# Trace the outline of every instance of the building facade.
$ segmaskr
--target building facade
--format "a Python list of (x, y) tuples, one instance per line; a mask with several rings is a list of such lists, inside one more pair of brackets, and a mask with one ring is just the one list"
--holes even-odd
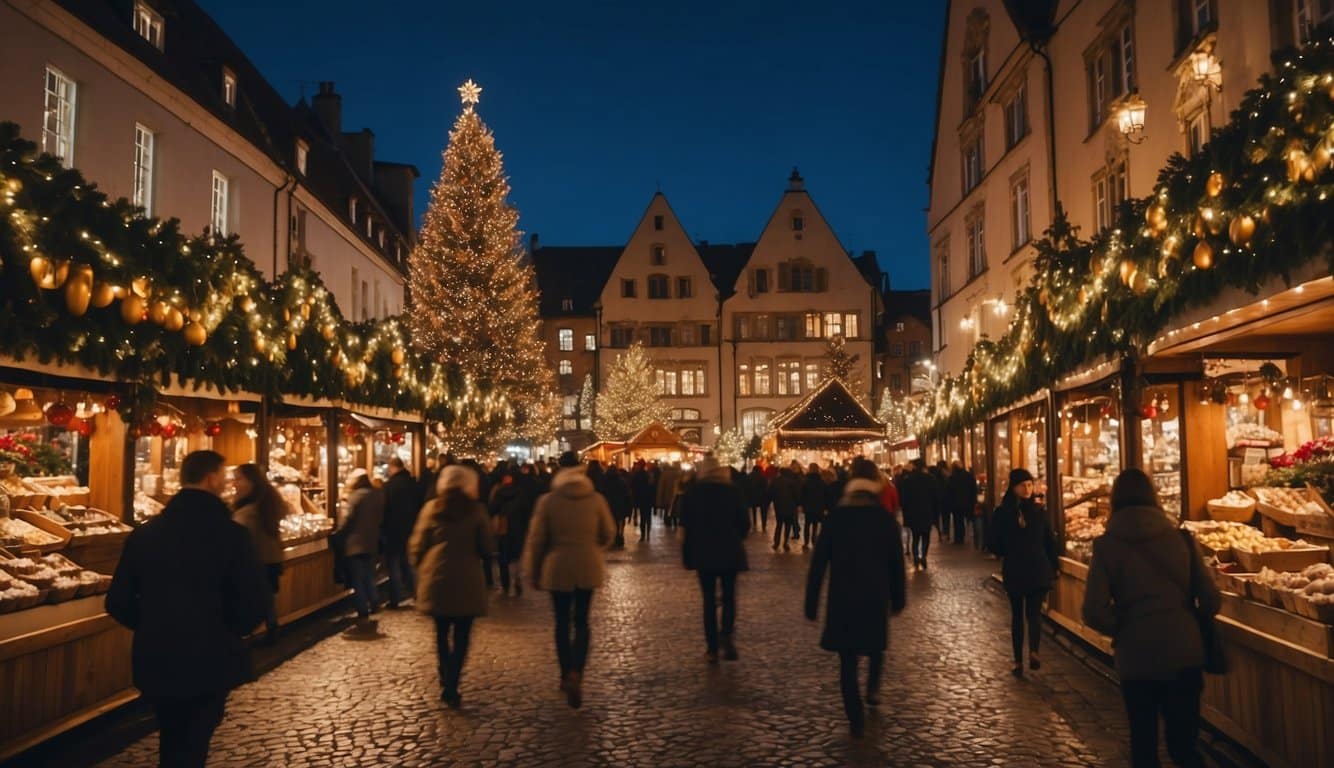
[(841, 244), (805, 189), (803, 179), (794, 168), (787, 188), (731, 288), (731, 295), (722, 305), (723, 400), (725, 407), (724, 429), (739, 427), (746, 435), (763, 434), (770, 417), (818, 386), (828, 373), (827, 345), (835, 337), (846, 338), (845, 351), (857, 357), (852, 378), (860, 382), (853, 394), (873, 408), (875, 336), (880, 318), (879, 280), (870, 280)]
[(411, 165), (376, 162), (371, 131), (342, 132), (340, 99), (331, 83), (322, 83), (311, 104), (288, 105), (214, 20), (188, 0), (5, 0), (0, 1), (0, 81), (0, 120), (17, 122), (23, 135), (74, 168), (113, 197), (125, 197), (159, 218), (179, 218), (183, 231), (238, 235), (248, 255), (270, 279), (296, 264), (318, 269), (345, 316), (357, 320), (395, 314), (404, 306), (404, 266), (414, 238), (413, 187), (418, 172)]
[(1269, 65), (1272, 51), (1304, 39), (1315, 25), (1334, 19), (1334, 7), (1305, 0), (1164, 0), (1159, 4), (1120, 0), (1061, 0), (1055, 12), (1056, 29), (1045, 49), (1051, 68), (1022, 41), (1001, 0), (950, 0), (942, 51), (927, 226), (931, 244), (933, 349), (942, 374), (959, 373), (976, 341), (1004, 333), (1015, 293), (1028, 284), (1036, 251), (1033, 245), (1051, 223), (1057, 202), (1084, 239), (1107, 227), (1122, 200), (1153, 194), (1158, 172), (1174, 152), (1189, 155), (1201, 151), (1212, 129), (1220, 126)]
[(931, 292), (927, 290), (886, 291), (884, 301), (883, 345), (879, 355), (880, 361), (878, 375), (883, 390), (896, 399), (930, 388), (935, 372), (931, 352), (932, 335), (931, 318)]

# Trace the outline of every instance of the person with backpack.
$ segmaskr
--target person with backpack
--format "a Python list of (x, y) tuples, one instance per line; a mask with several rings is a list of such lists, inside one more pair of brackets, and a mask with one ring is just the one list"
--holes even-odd
[(1161, 714), (1168, 753), (1177, 766), (1203, 766), (1197, 747), (1204, 668), (1209, 657), (1204, 630), (1221, 607), (1221, 597), (1203, 561), (1198, 545), (1188, 532), (1180, 531), (1158, 503), (1152, 482), (1143, 471), (1133, 468), (1123, 471), (1112, 484), (1111, 499), (1112, 510), (1105, 533), (1094, 540), (1082, 615), (1086, 625), (1113, 638), (1114, 659), (1129, 720), (1132, 766), (1158, 766), (1158, 721)]
[(450, 708), (457, 709), (463, 704), (459, 688), (462, 670), (469, 648), (473, 620), (487, 614), (488, 592), (481, 565), (483, 556), (495, 550), (496, 545), (485, 507), (478, 500), (480, 479), (476, 471), (464, 465), (450, 465), (441, 470), (438, 479), (438, 493), (422, 510), (408, 544), (409, 557), (418, 575), (416, 610), (431, 616), (435, 622), (438, 668), (442, 690), (441, 698)]

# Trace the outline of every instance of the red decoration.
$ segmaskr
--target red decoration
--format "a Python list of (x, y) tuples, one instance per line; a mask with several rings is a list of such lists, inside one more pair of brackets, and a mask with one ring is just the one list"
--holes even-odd
[(209, 437), (216, 437), (220, 435), (222, 430), (222, 426), (220, 422), (213, 421), (208, 423), (204, 428), (204, 433)]
[(399, 445), (403, 444), (405, 440), (405, 437), (403, 433), (399, 432), (400, 433), (393, 433), (391, 437), (392, 442)]
[(163, 431), (163, 425), (156, 420), (152, 420), (148, 424), (147, 430), (149, 435), (156, 437), (162, 435)]
[(46, 410), (46, 418), (49, 423), (57, 427), (68, 427), (74, 417), (74, 410), (62, 401), (50, 405)]
[(1158, 409), (1153, 403), (1142, 406), (1140, 410), (1141, 416), (1145, 419), (1155, 419), (1158, 415)]
[(171, 439), (177, 436), (179, 429), (177, 424), (173, 422), (168, 422), (168, 423), (160, 427), (161, 436), (165, 439)]
[(1100, 416), (1104, 418), (1110, 417), (1113, 413), (1113, 409), (1112, 404), (1109, 402), (1103, 404), (1100, 409)]
[(360, 431), (357, 425), (352, 423), (344, 424), (343, 431), (344, 435), (350, 439), (358, 438)]
[(70, 428), (81, 436), (86, 437), (90, 436), (93, 431), (93, 425), (91, 420), (75, 418), (71, 421)]
[(1256, 409), (1263, 411), (1269, 406), (1270, 400), (1266, 393), (1261, 393), (1253, 399), (1253, 403)]

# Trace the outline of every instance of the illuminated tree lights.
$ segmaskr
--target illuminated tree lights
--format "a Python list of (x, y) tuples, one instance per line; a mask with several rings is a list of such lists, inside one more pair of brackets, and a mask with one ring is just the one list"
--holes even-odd
[(1271, 278), (1289, 280), (1294, 272), (1324, 255), (1334, 270), (1334, 99), (1334, 37), (1275, 53), (1273, 72), (1262, 75), (1259, 86), (1247, 93), (1227, 124), (1192, 159), (1175, 154), (1160, 173), (1153, 196), (1123, 202), (1111, 226), (1085, 241), (1059, 212), (1037, 246), (1035, 275), (1017, 299), (1010, 325), (1001, 337), (976, 343), (960, 375), (945, 378), (927, 401), (921, 435), (931, 439), (951, 434), (1097, 360), (1143, 354), (1174, 318), (1187, 310), (1213, 303), (1226, 288), (1238, 288), (1254, 294)]
[(636, 343), (618, 355), (610, 369), (604, 388), (596, 397), (594, 430), (598, 438), (604, 440), (626, 439), (655, 421), (670, 427), (671, 405), (661, 400), (651, 362), (640, 343)]
[(474, 110), (480, 91), (470, 80), (459, 90), (465, 106), (450, 133), (440, 178), (434, 187), (418, 243), (409, 256), (411, 309), (408, 316), (415, 346), (425, 358), (456, 367), (479, 386), (505, 392), (510, 418), (502, 423), (460, 421), (451, 426), (452, 438), (462, 444), (493, 448), (512, 438), (547, 439), (553, 434), (561, 412), (553, 400), (553, 380), (544, 360), (544, 343), (539, 334), (538, 301), (533, 270), (523, 257), (517, 212), (507, 201), (510, 189), (493, 135)]

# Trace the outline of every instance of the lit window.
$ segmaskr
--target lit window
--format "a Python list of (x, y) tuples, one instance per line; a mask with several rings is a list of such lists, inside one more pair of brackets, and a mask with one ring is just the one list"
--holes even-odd
[(681, 369), (681, 394), (684, 396), (701, 396), (706, 395), (704, 369), (702, 366), (689, 366)]
[(1015, 181), (1011, 188), (1010, 205), (1012, 236), (1012, 249), (1017, 249), (1031, 240), (1030, 226), (1029, 183), (1027, 175)]
[(1028, 134), (1029, 130), (1027, 107), (1026, 85), (1022, 83), (1004, 107), (1006, 146), (1007, 150), (1013, 147)]
[(777, 366), (777, 394), (781, 396), (790, 395), (799, 395), (801, 390), (801, 361), (778, 361)]
[(819, 386), (821, 379), (821, 370), (819, 362), (807, 362), (805, 365), (805, 380), (807, 391), (812, 390)]
[(739, 396), (750, 396), (751, 392), (750, 367), (748, 363), (742, 363), (738, 365), (737, 378), (738, 392)]
[(659, 396), (676, 396), (678, 393), (678, 380), (676, 370), (657, 368), (654, 373), (656, 391)]
[(210, 223), (212, 233), (216, 236), (225, 236), (228, 232), (228, 210), (229, 180), (215, 169), (212, 173), (212, 187)]
[(140, 124), (135, 125), (135, 142), (132, 202), (143, 209), (146, 216), (152, 216), (152, 189), (154, 150), (154, 133)]
[(561, 306), (562, 311), (568, 312), (573, 310), (573, 302), (571, 298), (562, 299)]
[(827, 312), (823, 314), (824, 334), (826, 338), (842, 335), (843, 331), (842, 314), (837, 312)]
[(773, 412), (768, 409), (749, 409), (742, 412), (742, 431), (747, 436), (763, 435), (767, 429), (768, 422)]
[(558, 364), (558, 370), (560, 375), (572, 375), (573, 372), (572, 361), (567, 359), (561, 359)]
[(563, 395), (562, 416), (571, 417), (575, 416), (577, 410), (577, 406), (579, 395)]
[(222, 75), (222, 94), (224, 102), (227, 106), (234, 108), (236, 105), (237, 89), (237, 80), (235, 74), (224, 67)]
[(56, 69), (48, 66), (45, 73), (44, 114), (42, 147), (43, 151), (59, 157), (65, 167), (72, 167), (73, 155), (75, 108), (77, 87), (75, 82)]
[(163, 25), (163, 16), (141, 0), (136, 0), (134, 8), (134, 28), (137, 33), (155, 47), (162, 51), (164, 46)]
[(307, 174), (308, 144), (303, 140), (298, 140), (296, 147), (296, 163), (298, 172), (303, 175)]
[(822, 332), (821, 315), (818, 313), (811, 312), (805, 314), (805, 338), (810, 339), (817, 339), (822, 337)]
[(754, 394), (762, 396), (770, 395), (771, 391), (770, 364), (766, 361), (754, 361)]
[(358, 202), (356, 197), (351, 197), (349, 200), (349, 204), (348, 213), (350, 221), (355, 224), (357, 220), (358, 206)]
[(738, 315), (736, 319), (737, 327), (737, 337), (741, 340), (746, 340), (750, 338), (750, 320), (748, 315)]
[(966, 240), (968, 253), (969, 275), (971, 279), (985, 271), (987, 267), (984, 238), (984, 219), (982, 213), (978, 212), (965, 222), (967, 236)]
[(584, 335), (584, 349), (587, 351), (594, 351), (597, 347), (595, 334), (590, 333)]
[(574, 342), (573, 339), (574, 337), (573, 330), (568, 328), (560, 328), (558, 331), (558, 339), (559, 351), (573, 351)]
[(854, 339), (859, 336), (858, 315), (854, 313), (849, 313), (844, 315), (844, 336), (850, 339)]

